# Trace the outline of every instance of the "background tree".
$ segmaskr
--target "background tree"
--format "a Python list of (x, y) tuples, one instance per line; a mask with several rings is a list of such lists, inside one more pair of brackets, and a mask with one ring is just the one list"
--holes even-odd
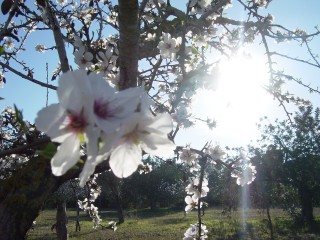
[[(300, 203), (301, 209), (301, 218), (308, 224), (310, 228), (314, 227), (313, 207), (315, 203), (319, 201), (320, 179), (318, 173), (320, 169), (319, 146), (320, 148), (319, 125), (320, 121), (319, 116), (319, 110), (317, 107), (314, 111), (312, 106), (305, 107), (300, 107), (298, 112), (295, 113), (294, 117), (294, 121), (291, 125), (288, 121), (277, 122), (277, 125), (272, 124), (266, 125), (264, 129), (263, 142), (273, 141), (272, 151), (278, 154), (270, 158), (268, 152), (264, 157), (268, 158), (267, 165), (276, 162), (272, 166), (268, 174), (272, 174), (278, 172), (277, 176), (278, 182), (286, 186), (296, 189), (299, 199), (295, 199)], [(271, 177), (268, 184), (272, 184)]]
[(184, 174), (180, 168), (179, 164), (171, 161), (167, 162), (160, 160), (153, 159), (148, 161), (147, 161), (152, 167), (152, 171), (149, 173), (136, 173), (126, 179), (124, 179), (122, 187), (123, 199), (131, 200), (129, 201), (135, 205), (133, 207), (149, 207), (154, 210), (157, 206), (164, 207), (173, 207), (176, 205), (182, 204), (184, 199), (183, 195), (185, 184), (183, 181), (183, 176)]

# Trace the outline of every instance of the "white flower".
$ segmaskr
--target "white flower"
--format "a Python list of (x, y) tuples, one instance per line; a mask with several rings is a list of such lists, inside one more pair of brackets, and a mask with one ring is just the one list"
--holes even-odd
[(176, 39), (175, 38), (171, 38), (171, 35), (168, 33), (163, 33), (162, 37), (163, 39), (164, 40), (160, 41), (157, 47), (160, 51), (160, 55), (165, 58), (170, 58), (168, 59), (174, 60), (175, 58), (175, 56), (179, 49), (179, 45), (181, 44), (181, 39), (180, 37)]
[(193, 41), (194, 45), (200, 48), (205, 46), (209, 40), (210, 39), (209, 36), (205, 35), (196, 35), (193, 39)]
[(213, 148), (211, 148), (213, 147), (209, 148), (209, 154), (210, 156), (213, 161), (220, 160), (221, 160), (221, 159), (225, 154), (225, 153), (221, 148), (219, 145), (217, 145)]
[[(53, 104), (39, 111), (35, 123), (38, 129), (39, 130), (45, 132), (55, 142), (61, 143), (51, 162), (52, 171), (55, 176), (60, 176), (67, 172), (71, 167), (77, 163), (80, 158), (80, 144), (86, 143), (88, 155), (88, 159), (95, 158), (95, 151), (98, 136), (97, 131), (92, 124), (92, 117), (90, 113), (93, 104), (92, 101), (90, 88), (88, 78), (86, 72), (82, 70), (64, 73), (59, 80), (59, 86), (57, 92), (59, 100), (59, 104)], [(82, 171), (86, 171), (85, 167)]]
[(263, 8), (261, 7), (266, 7), (268, 3), (268, 1), (266, 0), (254, 0), (254, 2), (256, 5), (257, 6)]
[(156, 33), (151, 34), (153, 33), (148, 33), (146, 38), (144, 39), (147, 41), (155, 41), (156, 37)]
[(121, 137), (118, 144), (112, 152), (110, 158), (110, 166), (115, 175), (121, 178), (130, 176), (142, 162), (142, 151), (162, 157), (166, 157), (170, 155), (175, 148), (175, 146), (173, 142), (169, 140), (167, 135), (172, 129), (172, 121), (170, 115), (164, 114), (154, 116), (147, 112), (136, 112), (127, 121), (123, 122), (121, 133)]
[(152, 170), (152, 165), (148, 164), (150, 163), (144, 164), (143, 163), (139, 165), (139, 174), (147, 174), (151, 172)]
[(71, 2), (71, 7), (73, 8), (77, 7), (78, 3), (74, 1)]
[(119, 128), (122, 121), (127, 118), (135, 112), (138, 106), (140, 100), (140, 96), (144, 93), (142, 88), (130, 88), (119, 92), (115, 92), (115, 89), (110, 86), (107, 82), (101, 79), (101, 76), (97, 75), (92, 75), (90, 80), (91, 84), (94, 94), (94, 104), (92, 109), (93, 111), (94, 121), (97, 126), (106, 133), (110, 133)]
[(38, 44), (35, 46), (35, 50), (39, 52), (44, 52), (46, 49), (45, 45), (41, 44)]
[(61, 6), (65, 6), (67, 4), (67, 0), (56, 0), (57, 3)]
[(77, 16), (78, 18), (82, 19), (86, 22), (87, 22), (91, 19), (92, 15), (92, 9), (90, 8), (86, 9), (85, 9), (78, 11)]
[(0, 88), (3, 88), (4, 86), (5, 80), (4, 76), (2, 72), (0, 72)]
[(199, 178), (192, 178), (189, 184), (185, 189), (187, 193), (187, 194), (194, 195), (195, 198), (205, 197), (209, 191), (208, 184), (208, 180), (205, 178), (203, 178), (202, 184), (201, 195), (198, 186), (199, 188)]
[(190, 147), (187, 147), (182, 149), (182, 153), (180, 155), (180, 159), (188, 164), (189, 166), (193, 164), (195, 159), (196, 159), (197, 155), (198, 154), (193, 153), (190, 149)]
[[(191, 224), (191, 225), (187, 230), (184, 235), (185, 237), (184, 236), (183, 240), (196, 240), (198, 236), (197, 237), (199, 230), (199, 223), (195, 223), (197, 224)], [(200, 239), (202, 240), (207, 238), (208, 236), (207, 237), (208, 230), (207, 230), (205, 225), (202, 222), (201, 227), (201, 234)]]
[(59, 80), (58, 95), (59, 103), (50, 105), (39, 112), (35, 121), (37, 128), (45, 133), (55, 142), (60, 143), (57, 151), (51, 161), (52, 173), (57, 176), (61, 176), (80, 160), (80, 145), (84, 145), (87, 158), (80, 175), (80, 185), (83, 186), (87, 180), (94, 172), (96, 165), (110, 157), (109, 164), (115, 175), (119, 177), (126, 177), (132, 174), (141, 163), (142, 151), (162, 157), (170, 156), (175, 148), (174, 143), (168, 139), (167, 135), (172, 129), (172, 120), (169, 114), (152, 115), (148, 108), (153, 103), (142, 88), (132, 88), (117, 92), (104, 80), (101, 74), (92, 73), (88, 75), (85, 70), (77, 70), (73, 72), (64, 73)]
[(98, 58), (99, 62), (97, 65), (99, 68), (99, 72), (101, 72), (105, 75), (111, 74), (111, 70), (114, 70), (115, 68), (117, 57), (116, 55), (113, 55), (112, 50), (112, 48), (108, 48), (106, 52), (101, 52), (103, 51), (98, 52)]
[(231, 174), (231, 176), (237, 178), (237, 184), (243, 186), (247, 184), (249, 184), (253, 182), (256, 176), (254, 175), (258, 172), (255, 170), (255, 166), (251, 165), (251, 163), (249, 164), (241, 170), (243, 171), (234, 170)]
[(92, 66), (93, 65), (91, 61), (93, 60), (93, 54), (89, 52), (85, 52), (84, 48), (80, 48), (78, 51), (74, 52), (75, 59), (75, 63), (79, 66), (80, 69), (90, 69)]
[(176, 121), (179, 126), (182, 126), (186, 128), (190, 127), (194, 124), (193, 123), (190, 119), (192, 115), (187, 111), (191, 109), (186, 108), (185, 105), (181, 104), (179, 104), (176, 109), (176, 112), (172, 114), (172, 118)]
[(111, 14), (107, 16), (107, 21), (112, 24), (115, 25), (117, 25), (118, 13), (116, 12), (112, 12)]
[[(187, 214), (191, 212), (193, 210), (191, 209), (198, 208), (198, 201), (199, 199), (194, 196), (190, 197), (192, 196), (187, 196), (185, 197), (185, 201), (187, 204), (186, 208), (185, 206), (185, 211)], [(202, 207), (202, 203), (201, 201), (200, 208)]]
[(9, 50), (14, 48), (14, 42), (11, 38), (7, 38), (4, 43), (5, 46), (8, 50), (9, 48)]

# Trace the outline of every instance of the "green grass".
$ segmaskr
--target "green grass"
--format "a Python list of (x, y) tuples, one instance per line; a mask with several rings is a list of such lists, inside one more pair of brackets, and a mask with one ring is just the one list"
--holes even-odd
[[(87, 239), (96, 240), (100, 239), (125, 240), (173, 240), (182, 239), (185, 231), (191, 224), (197, 222), (197, 214), (195, 211), (190, 214), (186, 215), (181, 211), (166, 209), (158, 209), (156, 212), (146, 209), (126, 212), (126, 216), (125, 223), (119, 226), (116, 232), (109, 230), (93, 229), (91, 220), (85, 213), (81, 212), (81, 232), (75, 232), (75, 211), (69, 210), (68, 212), (69, 222), (68, 227), (70, 239)], [(265, 212), (253, 209), (246, 211), (247, 219), (244, 223), (242, 220), (243, 212), (238, 211), (228, 215), (221, 214), (221, 209), (208, 209), (203, 217), (203, 221), (206, 225), (209, 232), (209, 239), (245, 239), (270, 239), (270, 231), (267, 224)], [(308, 233), (305, 227), (301, 226), (296, 226), (286, 213), (278, 209), (272, 209), (271, 214), (273, 221), (275, 235), (276, 239), (284, 240), (299, 239), (320, 239), (320, 233)], [(55, 232), (51, 232), (51, 227), (55, 222), (55, 210), (46, 210), (41, 212), (34, 229), (29, 231), (27, 240), (42, 239), (56, 239)], [(115, 212), (109, 211), (101, 211), (102, 222), (105, 226), (111, 220), (117, 220)], [(317, 222), (320, 230), (320, 218), (317, 218)], [(318, 210), (315, 214), (319, 216)]]

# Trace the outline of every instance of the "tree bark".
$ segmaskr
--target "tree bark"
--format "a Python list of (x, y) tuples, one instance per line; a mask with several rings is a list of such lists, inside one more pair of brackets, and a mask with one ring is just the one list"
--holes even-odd
[(57, 205), (56, 222), (56, 227), (57, 239), (60, 240), (67, 240), (68, 238), (68, 230), (67, 223), (68, 225), (68, 220), (66, 212), (66, 202), (64, 201), (58, 201)]
[(313, 209), (313, 197), (311, 192), (306, 186), (302, 186), (299, 190), (301, 203), (301, 214), (303, 219), (307, 224), (310, 230), (312, 230), (314, 226), (315, 220), (314, 222)]
[[(27, 164), (21, 168), (16, 170), (11, 177), (0, 182), (0, 240), (10, 240), (25, 239), (27, 231), (31, 228), (34, 220), (35, 220), (43, 206), (45, 201), (66, 181), (77, 177), (83, 167), (78, 165), (79, 169), (75, 170), (71, 170), (61, 177), (52, 176), (50, 160), (40, 157), (36, 157), (29, 160)], [(96, 173), (108, 170), (109, 166), (107, 160), (96, 167)]]
[(118, 216), (118, 222), (119, 224), (124, 223), (124, 215), (122, 205), (121, 198), (119, 194), (120, 193), (116, 194), (115, 199), (116, 197), (116, 201)]
[(139, 30), (138, 7), (138, 0), (119, 0), (119, 30), (120, 34), (119, 43), (119, 60), (120, 74), (119, 89), (122, 90), (128, 88), (137, 86), (138, 67), (139, 47)]
[(111, 172), (106, 172), (104, 176), (105, 176), (104, 178), (112, 193), (114, 197), (116, 204), (118, 216), (118, 222), (119, 224), (124, 223), (124, 215), (122, 205), (121, 194), (119, 188), (119, 181), (117, 177)]
[(8, 240), (25, 239), (26, 233), (31, 227), (33, 222), (38, 215), (46, 199), (58, 188), (59, 184), (58, 178), (52, 176), (50, 164), (50, 160), (43, 159), (38, 157), (30, 160), (27, 166), (17, 170), (10, 178), (1, 181), (0, 186), (0, 238), (3, 240)]
[(269, 200), (266, 207), (267, 212), (268, 224), (268, 226), (270, 230), (270, 240), (274, 240), (274, 234), (272, 221), (270, 213), (270, 211)]

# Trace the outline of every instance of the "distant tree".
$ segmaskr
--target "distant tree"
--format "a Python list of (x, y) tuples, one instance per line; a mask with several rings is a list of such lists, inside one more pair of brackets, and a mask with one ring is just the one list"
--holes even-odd
[(68, 238), (68, 232), (67, 228), (68, 220), (66, 209), (68, 203), (72, 203), (76, 205), (77, 211), (76, 226), (76, 230), (80, 230), (79, 213), (79, 209), (78, 202), (80, 199), (84, 199), (87, 195), (88, 190), (79, 186), (79, 179), (71, 179), (60, 186), (57, 191), (53, 193), (49, 200), (54, 202), (57, 205), (56, 222), (52, 227), (52, 229), (56, 229), (57, 234), (57, 238), (60, 240)]
[[(298, 198), (296, 200), (299, 204), (301, 208), (301, 214), (302, 220), (306, 222), (311, 229), (314, 225), (313, 207), (320, 199), (320, 135), (320, 111), (317, 107), (314, 111), (311, 105), (306, 107), (300, 107), (298, 112), (294, 114), (293, 122), (286, 121), (276, 122), (276, 124), (270, 124), (264, 127), (263, 142), (272, 142), (272, 149), (267, 151), (263, 158), (267, 159), (262, 162), (263, 166), (263, 170), (261, 169), (260, 177), (261, 181), (265, 181), (267, 189), (274, 191), (273, 187), (267, 185), (273, 184), (287, 186), (283, 196), (288, 196), (294, 194), (290, 188), (296, 189)], [(282, 201), (288, 201), (284, 199)]]
[(184, 199), (183, 193), (184, 193), (185, 184), (183, 181), (184, 177), (184, 173), (181, 168), (181, 164), (177, 164), (171, 161), (170, 162), (158, 161), (156, 162), (153, 160), (147, 162), (152, 166), (152, 171), (148, 173), (140, 172), (142, 173), (137, 172), (130, 177), (123, 180), (122, 188), (122, 193), (125, 199), (132, 200), (131, 205), (138, 207), (148, 206), (152, 209), (156, 208), (158, 203), (162, 207), (173, 206), (176, 204), (183, 203)]
[[(264, 153), (261, 149), (251, 149), (255, 156), (253, 157), (252, 162), (256, 167), (257, 173), (256, 178), (252, 185), (250, 189), (250, 193), (252, 200), (252, 204), (256, 207), (261, 209), (266, 210), (268, 222), (268, 226), (270, 230), (270, 239), (274, 239), (274, 232), (273, 228), (272, 217), (270, 213), (270, 208), (275, 205), (284, 205), (283, 198), (279, 197), (279, 195), (284, 196), (284, 190), (279, 186), (283, 186), (282, 181), (284, 177), (283, 174), (284, 169), (283, 162), (283, 153), (279, 150), (273, 145), (269, 145)], [(286, 207), (283, 208), (287, 209)]]

